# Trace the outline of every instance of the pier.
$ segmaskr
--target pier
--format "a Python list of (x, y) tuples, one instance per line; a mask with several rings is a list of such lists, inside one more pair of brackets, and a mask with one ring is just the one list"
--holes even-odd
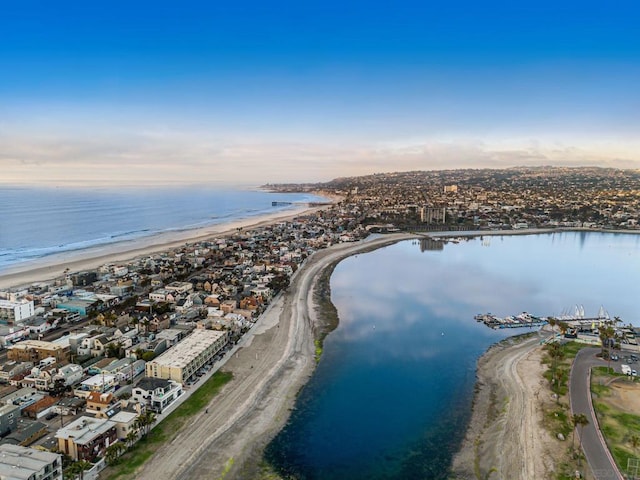
[(541, 327), (548, 324), (548, 317), (538, 317), (525, 312), (515, 316), (498, 317), (490, 313), (484, 314), (479, 314), (474, 317), (475, 320), (483, 323), (487, 326), (494, 329), (515, 328), (530, 327), (528, 328)]
[(331, 202), (298, 202), (278, 201), (272, 201), (272, 207), (281, 206), (298, 205), (302, 206), (315, 207), (331, 205), (333, 203)]

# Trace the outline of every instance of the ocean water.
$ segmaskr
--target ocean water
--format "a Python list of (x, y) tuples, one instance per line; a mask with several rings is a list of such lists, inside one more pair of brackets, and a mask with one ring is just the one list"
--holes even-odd
[(8, 267), (56, 253), (71, 251), (167, 232), (207, 226), (292, 208), (288, 206), (272, 207), (271, 201), (296, 202), (320, 201), (326, 199), (306, 194), (284, 194), (244, 189), (216, 189), (200, 187), (95, 189), (27, 188), (0, 186), (0, 273)]
[(477, 358), (494, 342), (524, 330), (492, 330), (474, 321), (474, 314), (490, 312), (503, 316), (527, 311), (540, 316), (555, 315), (581, 304), (587, 315), (596, 315), (601, 305), (627, 323), (640, 324), (640, 236), (599, 233), (564, 233), (543, 235), (494, 237), (446, 245), (444, 250), (421, 250), (419, 242), (409, 241), (343, 260), (336, 268), (331, 280), (332, 298), (340, 317), (339, 327), (326, 338), (323, 356), (313, 377), (300, 394), (289, 422), (267, 448), (265, 457), (286, 479), (324, 479), (371, 480), (446, 479), (453, 455), (459, 448), (470, 416)]

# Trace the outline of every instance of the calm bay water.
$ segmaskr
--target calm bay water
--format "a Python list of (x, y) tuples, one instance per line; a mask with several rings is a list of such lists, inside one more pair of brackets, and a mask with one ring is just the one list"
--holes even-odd
[(289, 423), (267, 448), (266, 457), (287, 479), (446, 479), (449, 465), (462, 440), (470, 414), (477, 358), (494, 342), (523, 330), (493, 331), (473, 321), (473, 314), (490, 312), (503, 316), (527, 311), (541, 316), (558, 314), (582, 304), (587, 315), (596, 315), (601, 305), (627, 323), (640, 324), (640, 235), (565, 232), (545, 235), (494, 237), (446, 245), (443, 251), (428, 250), (421, 252), (420, 243), (409, 241), (343, 260), (336, 268), (331, 280), (332, 298), (341, 318), (338, 328), (327, 337), (322, 359), (308, 385), (302, 390)]
[(272, 207), (271, 201), (302, 202), (325, 200), (317, 196), (304, 194), (283, 194), (254, 190), (228, 189), (224, 190), (200, 187), (168, 188), (77, 189), (0, 187), (0, 272), (10, 266), (52, 254), (82, 249), (166, 232), (207, 226), (291, 208), (286, 206)]

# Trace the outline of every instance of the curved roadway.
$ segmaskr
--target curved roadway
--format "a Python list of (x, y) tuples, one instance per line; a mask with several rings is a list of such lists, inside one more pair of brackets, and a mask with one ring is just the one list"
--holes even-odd
[(590, 371), (593, 366), (603, 366), (607, 364), (595, 355), (601, 350), (597, 348), (584, 348), (578, 352), (573, 364), (570, 377), (570, 389), (571, 409), (573, 414), (583, 413), (590, 422), (582, 430), (582, 448), (596, 480), (608, 480), (617, 479), (622, 480), (625, 478), (620, 473), (602, 436), (593, 410), (590, 389)]

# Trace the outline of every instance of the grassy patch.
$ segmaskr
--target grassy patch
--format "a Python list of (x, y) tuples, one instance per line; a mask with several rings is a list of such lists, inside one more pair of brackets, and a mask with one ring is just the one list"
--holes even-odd
[(565, 405), (561, 404), (552, 410), (545, 412), (545, 422), (547, 429), (552, 433), (554, 437), (561, 432), (567, 441), (573, 430), (570, 419), (569, 409)]
[(579, 351), (583, 348), (589, 346), (578, 342), (573, 341), (567, 343), (563, 345), (563, 352), (565, 355), (565, 361), (567, 364), (571, 364), (573, 360)]
[(199, 388), (181, 405), (153, 429), (146, 438), (139, 441), (125, 454), (121, 458), (121, 462), (105, 471), (108, 479), (129, 478), (134, 478), (136, 470), (140, 467), (153, 455), (160, 445), (174, 438), (190, 417), (201, 411), (204, 407), (232, 377), (231, 373), (218, 371), (204, 384)]
[(593, 384), (591, 387), (591, 393), (599, 397), (604, 396), (609, 396), (611, 392), (611, 387), (600, 384)]
[(314, 339), (315, 351), (315, 357), (316, 363), (319, 362), (322, 355), (323, 350), (323, 346), (321, 341), (320, 339), (316, 339), (315, 341)]
[(608, 447), (618, 467), (622, 472), (626, 471), (629, 458), (640, 458), (640, 452), (635, 451), (631, 443), (631, 436), (637, 434), (640, 430), (640, 416), (624, 410), (612, 401), (613, 388), (603, 385), (620, 375), (607, 373), (607, 368), (594, 369), (591, 384), (591, 391), (598, 400), (593, 402), (599, 425)]

